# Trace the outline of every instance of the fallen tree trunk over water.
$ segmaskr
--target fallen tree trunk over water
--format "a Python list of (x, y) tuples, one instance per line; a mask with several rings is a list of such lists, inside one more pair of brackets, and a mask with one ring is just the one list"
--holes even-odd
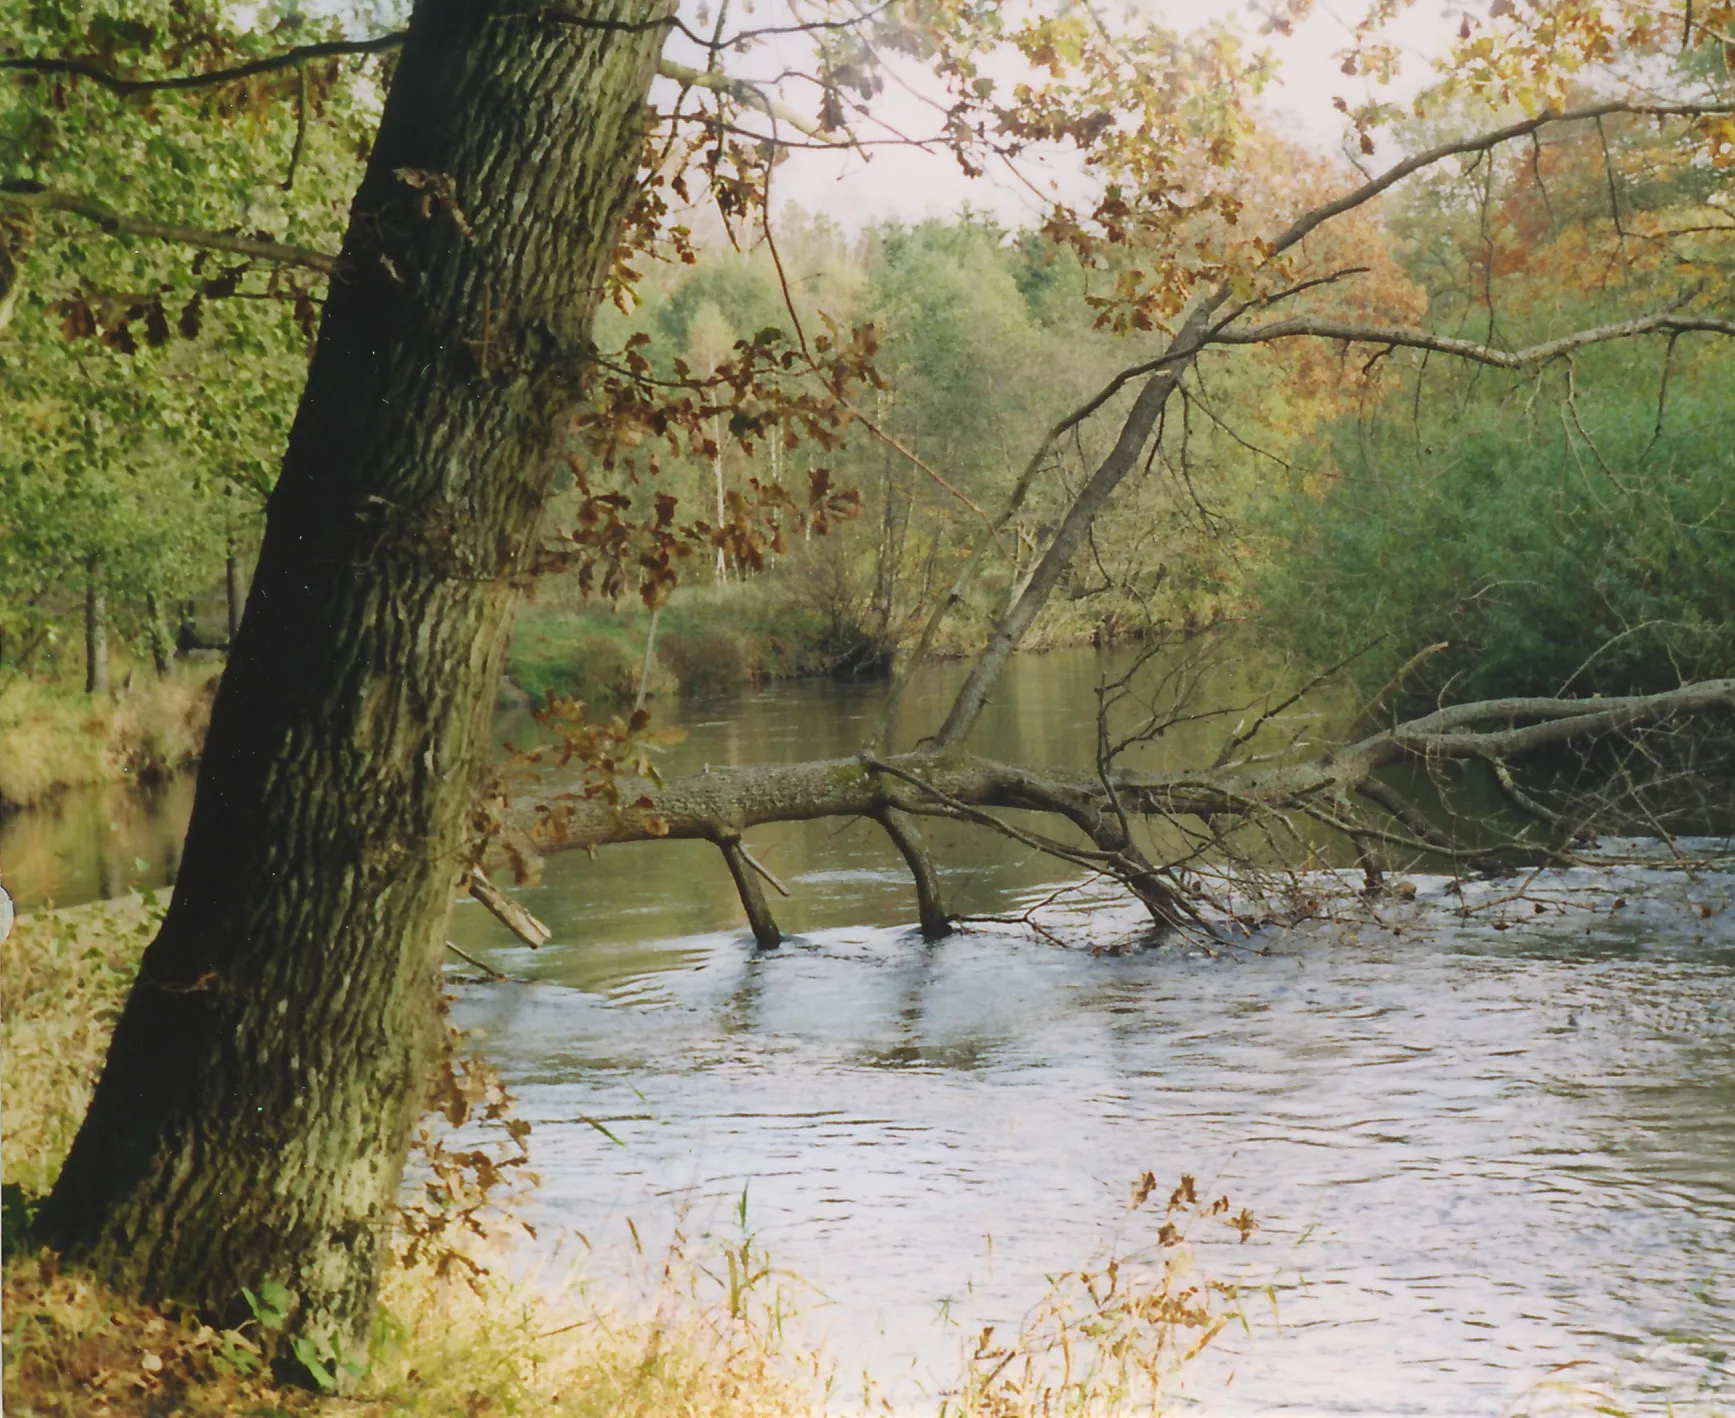
[[(617, 779), (613, 803), (575, 787), (515, 803), (513, 827), (543, 853), (673, 837), (715, 842), (731, 869), (758, 942), (774, 946), (780, 935), (740, 834), (767, 823), (846, 817), (872, 818), (886, 829), (916, 880), (923, 932), (933, 938), (948, 930), (936, 872), (912, 819), (925, 815), (972, 823), (1119, 881), (1139, 896), (1161, 927), (1198, 923), (1185, 873), (1201, 858), (1201, 847), (1263, 815), (1295, 813), (1355, 841), (1372, 885), (1378, 878), (1378, 844), (1466, 857), (1486, 854), (1457, 848), (1421, 810), (1376, 773), (1399, 762), (1473, 760), (1488, 763), (1514, 806), (1566, 837), (1584, 825), (1519, 789), (1507, 761), (1552, 748), (1650, 729), (1679, 719), (1735, 709), (1735, 679), (1717, 679), (1653, 695), (1618, 698), (1512, 698), (1451, 706), (1312, 757), (1273, 762), (1244, 756), (1204, 769), (1152, 774), (1100, 761), (1096, 772), (1027, 768), (950, 748), (709, 771), (664, 782)], [(1153, 864), (1132, 838), (1131, 818), (1183, 823), (1188, 849), (1176, 860)], [(1069, 838), (998, 815), (1006, 811), (1048, 814), (1075, 830)], [(1238, 732), (1232, 743), (1243, 748), (1252, 735)]]

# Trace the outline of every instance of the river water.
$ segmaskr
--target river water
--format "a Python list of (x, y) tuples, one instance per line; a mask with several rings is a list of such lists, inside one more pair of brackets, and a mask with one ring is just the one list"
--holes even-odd
[[(773, 953), (753, 948), (722, 862), (707, 844), (659, 843), (556, 857), (522, 899), (555, 933), (532, 953), (472, 904), (459, 905), (454, 940), (512, 978), (458, 986), (458, 1022), (480, 1033), (532, 1119), (540, 1240), (605, 1276), (679, 1226), (691, 1238), (734, 1235), (737, 1206), (780, 1268), (801, 1278), (798, 1333), (824, 1342), (846, 1384), (865, 1371), (894, 1407), (931, 1411), (981, 1323), (1014, 1328), (1056, 1274), (1140, 1245), (1147, 1220), (1127, 1212), (1128, 1186), (1147, 1169), (1165, 1186), (1186, 1172), (1260, 1218), (1248, 1242), (1210, 1232), (1197, 1249), (1200, 1273), (1241, 1286), (1250, 1332), (1233, 1327), (1189, 1373), (1184, 1400), (1209, 1413), (1503, 1414), (1559, 1402), (1577, 1410), (1727, 1412), (1735, 1398), (1735, 875), (1615, 866), (1458, 885), (1434, 878), (1380, 920), (1316, 922), (1225, 950), (1098, 951), (1139, 939), (1138, 913), (1014, 844), (958, 829), (931, 832), (958, 908), (1002, 915), (1047, 899), (1046, 934), (985, 924), (930, 946), (907, 927), (914, 907), (896, 856), (875, 830), (822, 822), (755, 831), (753, 849), (796, 894), (776, 907), (794, 937)], [(849, 753), (863, 740), (880, 702), (875, 688), (800, 683), (685, 712), (688, 740), (670, 752), (668, 771)], [(1088, 759), (1098, 657), (1083, 652), (1020, 660), (977, 740), (987, 752), (1061, 764)], [(129, 881), (166, 871), (176, 808), (156, 838), (86, 822)], [(21, 836), (16, 818), (0, 841), (0, 863), (28, 901), (16, 864), (55, 859), (46, 831)], [(101, 875), (68, 847), (62, 880)], [(924, 691), (941, 704), (955, 675), (942, 669)]]

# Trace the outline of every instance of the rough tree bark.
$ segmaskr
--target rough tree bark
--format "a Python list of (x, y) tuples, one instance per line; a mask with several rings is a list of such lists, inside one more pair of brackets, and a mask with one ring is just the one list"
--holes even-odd
[(96, 1096), (41, 1218), (44, 1238), (136, 1295), (171, 1298), (235, 1319), (244, 1287), (275, 1279), (296, 1299), (275, 1360), (294, 1374), (293, 1346), (363, 1351), (412, 1123), (436, 1057), (438, 965), (455, 886), (466, 871), (465, 817), (498, 680), (506, 628), (529, 562), (562, 419), (581, 385), (592, 315), (642, 149), (644, 102), (666, 26), (663, 0), (597, 0), (582, 23), (558, 23), (534, 0), (424, 0), (417, 6), (349, 228), (281, 478), (271, 500), (257, 572), (213, 716), (176, 893), (119, 1022)]

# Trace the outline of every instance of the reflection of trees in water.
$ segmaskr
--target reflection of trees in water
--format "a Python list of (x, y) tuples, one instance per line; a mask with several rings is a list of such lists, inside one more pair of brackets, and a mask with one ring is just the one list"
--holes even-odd
[(108, 786), (70, 789), (49, 803), (17, 813), (0, 822), (0, 863), (21, 910), (31, 910), (49, 902), (63, 906), (122, 895), (133, 889), (172, 885), (178, 872), (182, 839), (192, 788), (191, 779), (178, 779), (153, 790)]

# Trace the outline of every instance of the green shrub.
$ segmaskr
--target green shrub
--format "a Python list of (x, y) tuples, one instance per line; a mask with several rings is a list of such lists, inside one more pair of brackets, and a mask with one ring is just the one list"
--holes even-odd
[(1449, 641), (1404, 686), (1411, 700), (1526, 694), (1647, 692), (1668, 688), (1687, 678), (1728, 673), (1735, 658), (1735, 451), (1727, 442), (1725, 410), (1703, 392), (1672, 392), (1667, 424), (1657, 433), (1655, 392), (1627, 383), (1584, 415), (1588, 437), (1551, 408), (1532, 421), (1487, 398), (1450, 424), (1380, 418), (1367, 427), (1340, 426), (1330, 446), (1337, 477), (1321, 497), (1297, 489), (1272, 511), (1267, 560), (1251, 579), (1269, 625), (1280, 640), (1324, 665), (1386, 636), (1354, 669), (1365, 688), (1378, 686), (1422, 647)]
[(672, 627), (660, 636), (659, 655), (674, 673), (683, 694), (702, 696), (719, 693), (754, 682), (759, 678), (750, 645), (745, 637), (728, 626), (717, 624), (695, 623)]
[(536, 616), (521, 619), (514, 636), (508, 672), (515, 683), (538, 701), (548, 692), (600, 705), (630, 703), (636, 695), (643, 655), (643, 630), (634, 638), (628, 626), (591, 617), (576, 618)]

